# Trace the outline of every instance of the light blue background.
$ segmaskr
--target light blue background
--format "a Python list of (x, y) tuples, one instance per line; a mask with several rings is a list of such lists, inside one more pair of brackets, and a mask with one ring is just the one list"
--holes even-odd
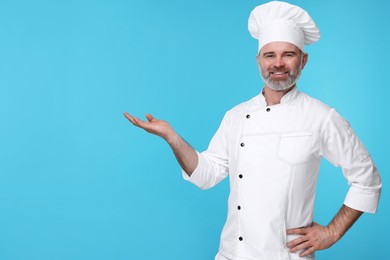
[[(125, 110), (140, 117), (148, 112), (171, 123), (177, 131), (198, 150), (204, 150), (226, 111), (235, 105), (257, 95), (262, 86), (255, 59), (257, 43), (247, 32), (247, 19), (252, 8), (265, 1), (148, 0), (116, 1), (0, 1), (0, 260), (33, 259), (212, 259), (218, 249), (220, 232), (225, 221), (229, 188), (226, 180), (211, 190), (203, 191), (182, 180), (180, 169), (167, 145), (160, 139), (132, 126), (122, 115)], [(355, 260), (390, 259), (388, 251), (390, 210), (387, 188), (389, 167), (389, 45), (388, 12), (390, 4), (384, 1), (302, 1), (290, 1), (302, 6), (314, 17), (323, 35), (318, 43), (307, 48), (310, 56), (298, 88), (336, 108), (351, 124), (370, 152), (382, 175), (384, 186), (378, 214), (364, 214), (353, 228), (332, 248), (317, 253), (317, 259), (351, 259)], [(317, 195), (315, 220), (326, 225), (341, 206), (348, 188), (340, 170), (324, 162), (321, 169)]]

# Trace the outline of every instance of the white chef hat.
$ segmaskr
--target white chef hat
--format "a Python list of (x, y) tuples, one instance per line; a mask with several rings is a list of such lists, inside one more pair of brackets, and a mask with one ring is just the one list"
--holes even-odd
[(271, 2), (258, 6), (251, 12), (248, 23), (248, 29), (251, 35), (259, 41), (258, 52), (265, 44), (276, 41), (288, 42), (294, 44), (303, 51), (304, 50), (304, 46), (318, 41), (320, 37), (320, 32), (313, 20), (307, 12), (301, 8), (284, 2), (276, 1), (271, 1)]

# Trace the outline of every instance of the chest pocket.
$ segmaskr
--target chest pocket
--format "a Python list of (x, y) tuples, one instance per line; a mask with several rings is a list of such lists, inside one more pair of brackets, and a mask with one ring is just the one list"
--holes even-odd
[(282, 160), (282, 161), (291, 165), (296, 165), (301, 164), (307, 162), (312, 143), (312, 138), (313, 134), (310, 132), (292, 132), (290, 133), (286, 133), (280, 134), (279, 139), (277, 151), (277, 155), (278, 159)]

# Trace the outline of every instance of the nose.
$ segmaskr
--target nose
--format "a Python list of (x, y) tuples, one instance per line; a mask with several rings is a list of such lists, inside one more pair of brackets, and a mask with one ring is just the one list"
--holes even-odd
[(285, 64), (283, 58), (284, 57), (276, 57), (274, 65), (276, 67), (283, 67)]

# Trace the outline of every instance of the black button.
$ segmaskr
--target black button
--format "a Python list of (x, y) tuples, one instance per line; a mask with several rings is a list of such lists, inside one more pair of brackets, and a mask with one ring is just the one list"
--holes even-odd
[(272, 110), (269, 108), (267, 108), (266, 111), (269, 112)]
[(241, 208), (241, 206), (238, 206), (237, 209), (240, 210)]
[(239, 178), (243, 178), (243, 175), (241, 174), (239, 174)]
[(249, 113), (247, 116), (246, 114), (246, 118), (249, 119), (250, 117)]
[(243, 147), (246, 145), (243, 143), (240, 144), (242, 148)]
[(244, 239), (241, 237), (239, 237), (239, 240), (242, 241)]

